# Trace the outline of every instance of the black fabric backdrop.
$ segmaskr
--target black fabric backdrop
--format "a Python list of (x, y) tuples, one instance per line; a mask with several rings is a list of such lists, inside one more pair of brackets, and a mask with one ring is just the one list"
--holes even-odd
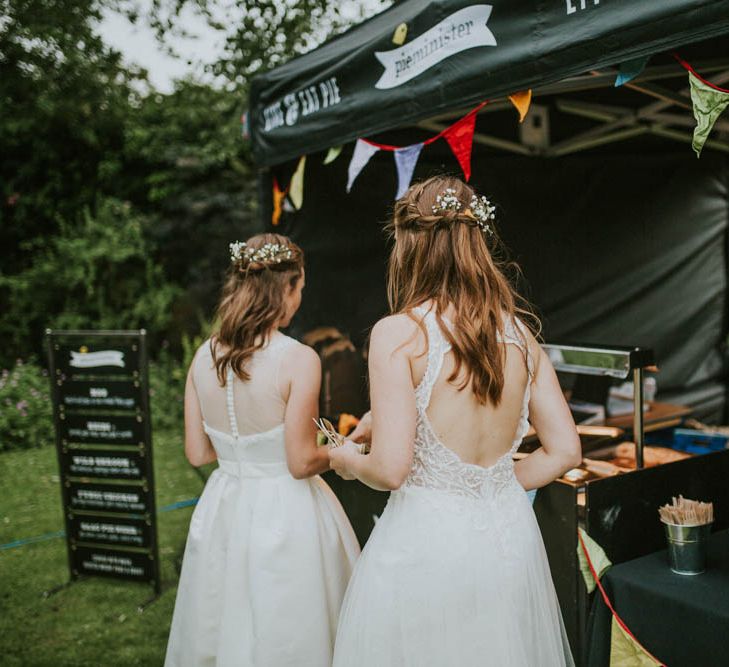
[[(474, 150), (472, 185), (499, 204), (498, 229), (526, 278), (525, 291), (542, 315), (546, 342), (573, 341), (653, 347), (661, 370), (657, 377), (660, 398), (695, 405), (699, 417), (715, 422), (726, 421), (727, 231), (729, 220), (729, 165), (726, 157), (708, 152), (699, 160), (684, 146), (675, 154), (637, 155), (586, 155), (547, 160), (535, 158), (481, 156)], [(303, 305), (292, 326), (295, 336), (318, 325), (333, 325), (350, 334), (356, 343), (364, 344), (369, 328), (387, 311), (384, 282), (387, 246), (382, 229), (395, 194), (397, 180), (392, 153), (378, 152), (359, 176), (350, 194), (345, 193), (346, 171), (353, 147), (349, 144), (334, 164), (322, 166), (323, 153), (307, 156), (303, 209), (285, 215), (277, 231), (288, 234), (305, 249), (307, 257), (307, 283)], [(458, 174), (458, 166), (442, 140), (423, 150), (414, 178), (421, 178), (443, 170)], [(282, 183), (288, 183), (291, 164), (273, 171)]]

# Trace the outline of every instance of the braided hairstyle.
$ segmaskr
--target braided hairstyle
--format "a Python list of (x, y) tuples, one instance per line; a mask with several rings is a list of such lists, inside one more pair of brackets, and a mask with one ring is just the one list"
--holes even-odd
[(250, 378), (245, 367), (255, 351), (265, 346), (274, 327), (286, 317), (286, 304), (284, 298), (289, 291), (295, 288), (303, 273), (304, 265), (304, 254), (300, 247), (283, 235), (267, 233), (251, 237), (246, 243), (231, 243), (231, 262), (217, 310), (218, 328), (211, 341), (211, 350), (219, 382), (224, 386), (228, 366), (244, 382)]
[[(514, 319), (518, 313), (534, 333), (538, 335), (539, 323), (530, 306), (513, 288), (506, 274), (520, 271), (515, 263), (504, 261), (501, 244), (491, 222), (495, 217), (493, 207), (467, 184), (455, 177), (439, 175), (415, 184), (396, 202), (391, 220), (387, 228), (395, 240), (388, 262), (388, 299), (392, 313), (407, 313), (425, 331), (422, 323), (412, 313), (413, 308), (432, 300), (439, 326), (452, 348), (455, 365), (448, 382), (458, 382), (459, 389), (471, 387), (479, 403), (499, 405), (504, 385), (504, 350), (498, 339), (503, 336), (506, 318)], [(445, 326), (442, 317), (452, 304), (455, 312), (452, 330)], [(517, 333), (524, 335), (517, 326)]]

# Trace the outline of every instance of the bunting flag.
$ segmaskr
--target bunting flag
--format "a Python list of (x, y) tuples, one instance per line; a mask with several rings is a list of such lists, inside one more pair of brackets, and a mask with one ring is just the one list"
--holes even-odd
[(395, 199), (400, 199), (405, 193), (410, 185), (416, 164), (424, 144), (424, 142), (395, 150), (394, 155), (398, 177), (398, 190)]
[[(646, 650), (632, 633), (614, 609), (600, 579), (605, 570), (604, 562), (610, 563), (601, 547), (589, 537), (583, 529), (578, 528), (578, 553), (581, 553), (580, 560), (586, 564), (593, 582), (593, 591), (595, 586), (598, 588), (606, 606), (612, 614), (610, 667), (664, 667), (666, 666)], [(600, 566), (600, 560), (593, 563), (592, 557), (594, 553), (599, 559), (604, 559), (603, 566), (599, 574), (595, 566)], [(586, 546), (589, 541), (590, 547)]]
[(716, 121), (721, 114), (729, 105), (729, 90), (722, 88), (708, 81), (696, 72), (690, 64), (681, 58), (678, 54), (674, 53), (675, 59), (688, 71), (691, 97), (693, 108), (693, 113), (697, 123), (693, 136), (692, 146), (698, 158)]
[(717, 119), (729, 104), (729, 91), (724, 91), (710, 85), (693, 74), (689, 72), (689, 78), (693, 108), (693, 113), (697, 123), (693, 136), (692, 146), (698, 158)]
[(613, 87), (619, 87), (632, 80), (638, 76), (643, 71), (651, 56), (645, 57), (635, 58), (620, 64), (618, 73)]
[(340, 154), (342, 150), (342, 146), (340, 145), (338, 146), (330, 147), (325, 158), (323, 162), (324, 165), (327, 165), (335, 161)]
[(276, 177), (273, 180), (273, 202), (272, 225), (277, 226), (279, 223), (282, 210), (282, 203), (286, 195), (286, 191), (280, 189)]
[(296, 169), (291, 179), (289, 187), (289, 198), (294, 208), (297, 210), (301, 209), (303, 203), (304, 173), (306, 160), (306, 156), (302, 156), (299, 161)]
[(363, 168), (369, 161), (374, 154), (380, 150), (379, 146), (374, 145), (362, 139), (358, 139), (356, 143), (348, 169), (348, 180), (346, 190), (348, 194), (350, 192), (354, 182)]
[(577, 545), (577, 552), (579, 565), (588, 593), (592, 593), (595, 589), (596, 585), (595, 580), (592, 575), (588, 561), (588, 557), (581, 547), (583, 545), (596, 572), (599, 579), (610, 568), (612, 564), (603, 550), (598, 543), (593, 540), (589, 536), (581, 527), (578, 530), (581, 539), (581, 543)]
[(529, 110), (532, 97), (532, 90), (529, 89), (524, 91), (520, 91), (509, 96), (509, 99), (517, 110), (519, 114), (519, 122), (522, 123)]
[(611, 636), (610, 667), (661, 667), (662, 663), (657, 660), (638, 643), (623, 629), (615, 617), (613, 615), (611, 626)]
[(467, 183), (470, 179), (471, 173), (471, 158), (473, 138), (475, 127), (476, 113), (472, 111), (443, 132), (443, 136), (446, 140), (451, 148), (462, 169)]

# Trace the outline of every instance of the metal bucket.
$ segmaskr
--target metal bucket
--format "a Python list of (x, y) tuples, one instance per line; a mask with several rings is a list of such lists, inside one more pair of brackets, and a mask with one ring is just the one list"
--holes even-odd
[(696, 525), (677, 525), (664, 522), (668, 544), (668, 552), (670, 567), (673, 572), (684, 575), (694, 575), (703, 573), (706, 569), (707, 549), (712, 524)]

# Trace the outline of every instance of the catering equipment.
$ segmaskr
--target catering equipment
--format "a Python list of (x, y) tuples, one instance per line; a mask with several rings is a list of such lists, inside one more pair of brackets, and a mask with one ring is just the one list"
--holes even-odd
[[(584, 457), (582, 465), (537, 492), (534, 508), (544, 541), (568, 636), (578, 665), (582, 663), (586, 639), (587, 618), (591, 601), (580, 572), (577, 554), (577, 528), (582, 527), (603, 548), (614, 565), (665, 548), (666, 540), (663, 527), (656, 514), (656, 508), (678, 495), (714, 501), (714, 528), (719, 531), (729, 526), (729, 450), (700, 455), (643, 445), (646, 423), (678, 425), (691, 410), (684, 407), (649, 403), (649, 411), (644, 415), (642, 408), (643, 371), (654, 363), (652, 350), (629, 347), (574, 345), (545, 345), (544, 348), (558, 372), (600, 375), (623, 380), (632, 375), (635, 390), (634, 414), (605, 420), (613, 429), (591, 434), (591, 429), (607, 429), (599, 426), (578, 426)], [(531, 432), (520, 451), (526, 453), (540, 446), (536, 434)], [(625, 442), (628, 435), (636, 442)]]

